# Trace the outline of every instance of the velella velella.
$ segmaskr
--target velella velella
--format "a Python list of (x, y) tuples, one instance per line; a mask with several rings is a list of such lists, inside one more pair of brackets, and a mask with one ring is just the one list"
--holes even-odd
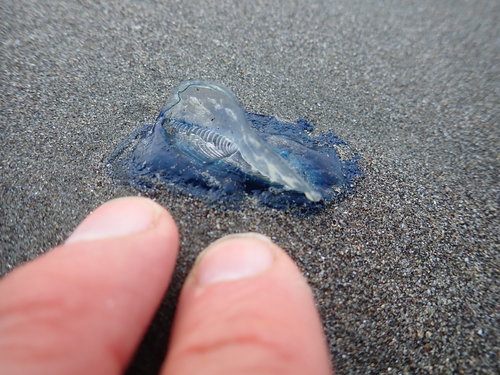
[[(353, 185), (356, 176), (362, 175), (357, 163), (359, 155), (353, 153), (344, 141), (330, 133), (314, 138), (309, 135), (313, 128), (308, 122), (302, 119), (296, 123), (282, 122), (274, 117), (245, 111), (231, 90), (221, 84), (202, 81), (184, 81), (176, 88), (153, 124), (147, 124), (127, 137), (110, 157), (107, 164), (111, 176), (144, 191), (165, 188), (177, 192), (190, 194), (213, 203), (219, 202), (235, 208), (246, 197), (254, 198), (262, 204), (277, 208), (307, 208), (318, 207), (328, 201), (342, 197)], [(350, 157), (338, 157), (347, 151)]]

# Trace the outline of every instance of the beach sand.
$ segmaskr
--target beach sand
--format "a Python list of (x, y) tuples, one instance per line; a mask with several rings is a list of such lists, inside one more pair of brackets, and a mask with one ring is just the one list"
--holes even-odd
[(205, 79), (223, 83), (233, 90), (247, 110), (293, 121), (303, 117), (315, 126), (314, 135), (333, 131), (362, 155), (361, 165), (365, 174), (353, 193), (340, 203), (333, 203), (316, 215), (300, 218), (287, 213), (249, 205), (240, 211), (226, 211), (189, 197), (162, 192), (155, 199), (170, 210), (180, 226), (182, 245), (174, 280), (162, 306), (128, 372), (132, 374), (153, 374), (161, 364), (179, 289), (197, 254), (210, 242), (228, 233), (254, 231), (268, 235), (296, 260), (313, 288), (338, 374), (495, 374), (498, 370), (498, 195), (499, 25), (500, 9), (496, 1), (348, 1), (207, 1), (97, 1), (91, 4), (75, 1), (1, 1), (1, 37), (0, 260), (2, 274), (62, 242), (87, 213), (112, 197), (139, 194), (130, 187), (119, 185), (105, 174), (105, 160), (123, 138), (145, 123), (153, 121), (174, 87), (184, 79)]

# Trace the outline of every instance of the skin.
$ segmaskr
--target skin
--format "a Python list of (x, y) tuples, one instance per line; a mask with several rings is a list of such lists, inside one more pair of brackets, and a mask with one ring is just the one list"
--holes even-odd
[[(169, 284), (178, 253), (179, 237), (175, 222), (167, 211), (152, 201), (144, 198), (122, 198), (108, 202), (91, 213), (77, 228), (65, 243), (6, 275), (0, 282), (0, 374), (121, 374), (133, 355)], [(295, 264), (284, 251), (263, 236), (255, 234), (241, 234), (226, 237), (215, 242), (200, 254), (183, 287), (178, 305), (168, 352), (161, 373), (181, 375), (194, 374), (332, 374), (331, 363), (319, 316), (309, 287)]]

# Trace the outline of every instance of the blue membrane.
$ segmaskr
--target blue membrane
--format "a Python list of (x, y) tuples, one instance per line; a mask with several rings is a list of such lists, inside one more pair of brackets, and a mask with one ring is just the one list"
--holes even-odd
[(262, 205), (280, 209), (289, 209), (307, 213), (322, 208), (326, 202), (343, 198), (353, 187), (356, 177), (363, 175), (358, 166), (359, 155), (353, 152), (345, 142), (331, 133), (316, 137), (309, 136), (314, 127), (302, 118), (296, 123), (282, 122), (273, 117), (244, 111), (232, 92), (223, 85), (199, 81), (188, 81), (182, 83), (173, 93), (167, 105), (163, 108), (154, 124), (146, 124), (126, 138), (109, 158), (107, 165), (110, 176), (146, 193), (153, 193), (163, 189), (197, 197), (213, 204), (221, 204), (227, 208), (237, 209), (246, 197)]

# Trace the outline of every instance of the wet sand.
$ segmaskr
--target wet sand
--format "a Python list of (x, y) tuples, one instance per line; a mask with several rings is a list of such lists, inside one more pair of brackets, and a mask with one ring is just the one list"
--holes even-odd
[(1, 65), (0, 232), (0, 270), (3, 274), (61, 242), (90, 210), (113, 197), (138, 194), (131, 188), (118, 185), (105, 174), (105, 159), (126, 135), (156, 117), (172, 89), (184, 79), (209, 79), (229, 86), (248, 110), (294, 121), (302, 117), (315, 125), (315, 135), (333, 131), (363, 155), (361, 163), (365, 176), (351, 196), (308, 218), (248, 205), (240, 211), (225, 211), (189, 197), (162, 192), (155, 199), (169, 209), (178, 222), (183, 242), (174, 283), (128, 373), (154, 374), (163, 357), (178, 290), (197, 254), (210, 242), (228, 233), (251, 231), (265, 233), (288, 251), (301, 267), (314, 290), (338, 374), (452, 374), (492, 374), (498, 372), (498, 254), (498, 178), (499, 7), (492, 1), (411, 1), (389, 6), (389, 2), (351, 1), (255, 1), (230, 5), (220, 1), (156, 2), (112, 1), (83, 6), (75, 1), (1, 1)]

